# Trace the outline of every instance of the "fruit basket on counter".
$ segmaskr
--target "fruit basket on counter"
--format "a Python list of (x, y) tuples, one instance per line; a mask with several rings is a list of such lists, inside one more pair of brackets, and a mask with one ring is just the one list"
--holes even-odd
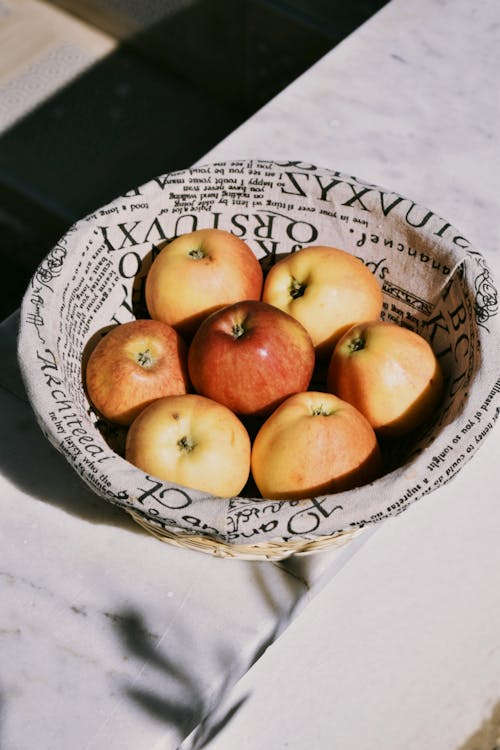
[[(397, 193), (334, 170), (303, 163), (239, 160), (198, 166), (156, 178), (81, 220), (60, 240), (37, 269), (23, 299), (19, 336), (19, 360), (28, 396), (43, 432), (83, 479), (103, 500), (120, 506), (153, 535), (177, 545), (227, 557), (277, 560), (346, 543), (366, 526), (402, 512), (414, 502), (454, 478), (493, 429), (500, 410), (500, 330), (496, 289), (484, 258), (454, 226), (425, 207)], [(417, 333), (431, 347), (441, 372), (440, 397), (425, 422), (400, 438), (382, 438), (383, 469), (359, 486), (318, 491), (307, 496), (260, 493), (252, 481), (229, 497), (160, 478), (152, 471), (140, 469), (125, 456), (128, 427), (104, 421), (92, 402), (85, 384), (85, 368), (104, 331), (150, 316), (147, 297), (148, 278), (153, 263), (167, 243), (193, 231), (219, 229), (243, 240), (256, 256), (265, 279), (281, 260), (308, 247), (335, 247), (360, 260), (381, 292), (380, 320)], [(317, 366), (309, 390), (322, 390), (327, 377)], [(301, 456), (300, 441), (290, 452), (290, 472)], [(318, 442), (318, 466), (324, 452)]]

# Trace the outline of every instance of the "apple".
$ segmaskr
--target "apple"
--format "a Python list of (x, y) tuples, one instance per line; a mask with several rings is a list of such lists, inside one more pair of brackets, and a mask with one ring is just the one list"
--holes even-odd
[(225, 405), (237, 414), (258, 416), (267, 414), (289, 395), (308, 389), (315, 364), (314, 348), (308, 333), (300, 323), (286, 313), (264, 302), (248, 300), (233, 304), (213, 313), (201, 323), (191, 343), (188, 353), (188, 368), (193, 386), (196, 391)]
[(336, 248), (324, 246), (309, 246), (283, 257), (269, 270), (264, 283), (262, 298), (265, 302), (275, 305), (300, 321), (311, 335), (318, 357), (328, 358), (336, 342), (344, 332), (354, 324), (363, 320), (378, 318), (382, 308), (382, 295), (380, 286), (372, 273), (359, 259), (347, 252)]
[(168, 395), (177, 395), (186, 393), (189, 383), (187, 368), (187, 348), (180, 335), (170, 326), (159, 321), (146, 319), (127, 322), (113, 328), (100, 340), (92, 351), (85, 367), (85, 383), (88, 397), (97, 412), (111, 422), (123, 425), (129, 425), (140, 411), (153, 400)]
[(288, 500), (304, 498), (351, 489), (374, 480), (381, 472), (381, 456), (375, 433), (365, 417), (351, 405), (331, 394), (315, 391), (310, 391), (292, 395), (271, 414), (258, 431), (253, 444), (251, 458), (251, 471), (256, 484), (263, 497)]
[(222, 497), (230, 497), (240, 493), (249, 478), (251, 445), (247, 431), (236, 415), (224, 406), (197, 394), (187, 394), (180, 396), (169, 396), (155, 401), (139, 414), (130, 427), (127, 435), (125, 456), (128, 461), (144, 471), (160, 479), (203, 491)]
[(352, 404), (364, 414), (380, 437), (393, 438), (406, 434), (428, 420), (438, 406), (442, 394), (443, 378), (439, 364), (429, 343), (417, 333), (391, 322), (370, 321), (353, 326), (338, 342), (330, 360), (327, 376), (327, 389)]
[(185, 336), (191, 336), (204, 318), (216, 309), (243, 299), (260, 299), (263, 281), (263, 272), (259, 262), (249, 246), (240, 238), (227, 231), (218, 229), (202, 229), (180, 236), (168, 243), (154, 260), (147, 274), (145, 288), (146, 305), (151, 318), (160, 320), (174, 327)]

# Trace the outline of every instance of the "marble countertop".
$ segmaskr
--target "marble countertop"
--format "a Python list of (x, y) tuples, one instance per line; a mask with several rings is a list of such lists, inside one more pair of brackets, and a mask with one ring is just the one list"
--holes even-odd
[[(500, 601), (498, 590), (500, 508), (494, 492), (500, 481), (500, 465), (495, 459), (499, 428), (455, 481), (419, 501), (407, 513), (370, 530), (345, 548), (288, 564), (220, 560), (164, 544), (144, 533), (127, 517), (91, 494), (41, 435), (21, 387), (15, 364), (15, 317), (0, 326), (2, 435), (0, 563), (0, 746), (10, 750), (38, 747), (53, 750), (170, 750), (184, 741), (183, 748), (315, 747), (456, 750), (487, 716), (500, 696)], [(202, 161), (252, 157), (306, 161), (334, 168), (398, 191), (429, 207), (457, 226), (485, 256), (498, 280), (500, 276), (499, 224), (500, 102), (500, 14), (495, 0), (394, 0), (213, 150)]]

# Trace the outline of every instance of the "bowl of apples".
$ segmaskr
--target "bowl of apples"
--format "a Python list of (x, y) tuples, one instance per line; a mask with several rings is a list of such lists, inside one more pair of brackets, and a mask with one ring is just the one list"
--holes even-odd
[(18, 348), (20, 365), (30, 402), (45, 434), (96, 494), (125, 510), (153, 535), (177, 545), (231, 558), (282, 559), (346, 543), (368, 525), (402, 512), (413, 503), (455, 477), (491, 432), (500, 411), (498, 295), (485, 260), (449, 222), (404, 196), (333, 170), (299, 162), (240, 160), (198, 166), (155, 178), (76, 223), (38, 266), (23, 299)]

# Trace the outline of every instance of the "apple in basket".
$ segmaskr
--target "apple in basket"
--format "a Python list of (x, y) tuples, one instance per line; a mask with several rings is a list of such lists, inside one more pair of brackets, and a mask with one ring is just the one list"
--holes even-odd
[(225, 405), (237, 414), (257, 416), (267, 414), (289, 395), (308, 389), (315, 365), (314, 347), (308, 333), (300, 323), (286, 313), (264, 302), (248, 300), (233, 304), (215, 312), (203, 321), (192, 340), (188, 354), (188, 368), (193, 386), (196, 391)]
[(259, 262), (249, 246), (240, 238), (225, 230), (213, 229), (202, 229), (180, 236), (168, 243), (154, 260), (146, 277), (145, 294), (147, 308), (151, 318), (161, 320), (174, 327), (184, 335), (191, 336), (204, 317), (220, 307), (245, 299), (260, 299), (263, 281), (263, 273)]
[(350, 404), (331, 394), (313, 391), (292, 395), (270, 415), (258, 431), (252, 447), (251, 464), (252, 475), (261, 494), (272, 499), (297, 499), (346, 490), (368, 483), (378, 477), (381, 471), (381, 457), (375, 433), (365, 417)]
[(245, 485), (249, 476), (251, 447), (248, 433), (236, 415), (225, 406), (197, 394), (187, 394), (180, 396), (171, 396), (156, 400), (140, 413), (131, 425), (127, 434), (125, 456), (128, 461), (144, 471), (160, 479), (203, 491), (222, 497), (230, 497), (239, 493)]
[(382, 295), (380, 286), (372, 273), (358, 258), (340, 249), (324, 246), (309, 246), (282, 258), (269, 271), (264, 283), (262, 299), (292, 315), (303, 324), (310, 334), (318, 356), (322, 358), (328, 358), (336, 342), (344, 332), (354, 324), (363, 320), (379, 318), (382, 307)]
[(429, 419), (439, 404), (443, 387), (443, 378), (439, 364), (428, 342), (419, 334), (391, 322), (370, 321), (353, 326), (339, 341), (332, 355), (327, 374), (327, 390), (350, 402), (363, 413), (380, 437), (394, 438), (408, 433)]
[(145, 319), (132, 321), (116, 326), (103, 336), (92, 351), (85, 367), (85, 383), (88, 397), (97, 412), (111, 422), (123, 425), (129, 425), (140, 411), (153, 400), (164, 396), (185, 394), (188, 388), (187, 355), (185, 342), (173, 328), (159, 321)]

